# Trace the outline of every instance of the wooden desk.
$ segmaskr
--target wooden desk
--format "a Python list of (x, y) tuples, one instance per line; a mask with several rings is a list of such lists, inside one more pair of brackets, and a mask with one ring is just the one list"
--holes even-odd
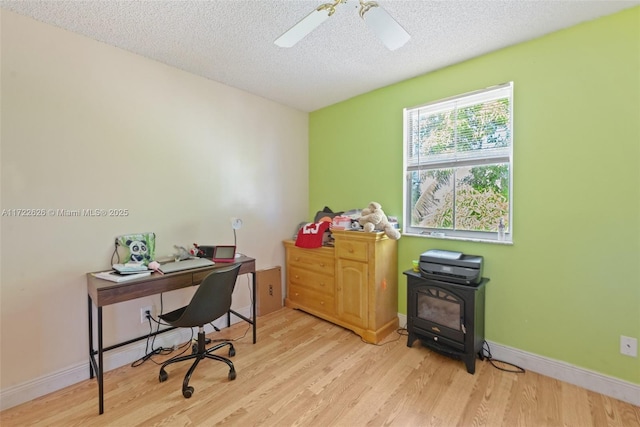
[[(147, 277), (122, 283), (117, 283), (96, 278), (92, 273), (87, 273), (88, 309), (89, 346), (90, 366), (90, 378), (94, 378), (94, 371), (97, 377), (99, 398), (99, 414), (104, 413), (103, 362), (103, 353), (110, 350), (148, 338), (149, 334), (107, 347), (103, 347), (103, 332), (102, 307), (109, 305), (192, 286), (199, 285), (206, 276), (217, 268), (228, 267), (229, 263), (218, 263), (212, 266), (180, 271), (163, 275), (155, 273)], [(256, 276), (255, 259), (243, 256), (236, 259), (236, 263), (242, 263), (238, 274), (252, 274), (251, 320), (231, 309), (227, 314), (228, 326), (232, 314), (249, 323), (253, 326), (253, 343), (256, 344)], [(98, 349), (94, 350), (93, 323), (93, 304), (97, 309), (97, 341)], [(154, 335), (176, 329), (171, 327), (150, 334)], [(99, 356), (96, 362), (95, 355)]]

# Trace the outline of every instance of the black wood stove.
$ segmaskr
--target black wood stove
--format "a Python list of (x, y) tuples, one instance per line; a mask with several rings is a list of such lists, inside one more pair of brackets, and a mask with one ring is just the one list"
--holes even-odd
[(407, 306), (408, 316), (407, 323), (408, 337), (407, 346), (411, 347), (416, 339), (420, 339), (426, 347), (445, 355), (463, 360), (469, 373), (475, 374), (475, 357), (483, 358), (482, 349), (484, 341), (484, 322), (485, 286), (489, 279), (483, 278), (478, 284), (466, 285), (439, 280), (425, 278), (420, 273), (409, 270), (404, 272), (407, 277)]

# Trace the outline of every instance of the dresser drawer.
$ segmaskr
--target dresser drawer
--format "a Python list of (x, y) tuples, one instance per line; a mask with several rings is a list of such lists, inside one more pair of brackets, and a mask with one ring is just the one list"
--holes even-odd
[(328, 295), (317, 292), (298, 286), (292, 284), (289, 288), (287, 297), (290, 301), (304, 309), (305, 308), (318, 311), (325, 314), (335, 314), (335, 300), (333, 296)]
[(368, 259), (368, 244), (365, 242), (358, 241), (336, 240), (335, 247), (337, 257), (340, 258), (366, 262)]
[(297, 266), (291, 265), (287, 272), (287, 279), (290, 285), (294, 285), (325, 294), (332, 295), (334, 294), (334, 276), (330, 275), (320, 274)]
[(320, 256), (312, 250), (296, 249), (287, 250), (287, 265), (291, 267), (298, 267), (302, 269), (308, 270), (327, 275), (334, 276), (334, 267), (335, 263), (333, 257)]

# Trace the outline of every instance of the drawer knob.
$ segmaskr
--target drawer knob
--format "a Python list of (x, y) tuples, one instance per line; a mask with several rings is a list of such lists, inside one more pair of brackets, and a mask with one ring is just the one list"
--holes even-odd
[(438, 337), (434, 337), (434, 341), (438, 341)]
[(320, 266), (323, 267), (326, 265), (324, 263), (320, 263)]
[(297, 275), (294, 276), (296, 277), (294, 278), (299, 279), (299, 276)]
[(323, 305), (325, 304), (324, 301), (321, 301), (320, 304)]
[(352, 248), (349, 248), (349, 251), (347, 252), (352, 253), (354, 252)]

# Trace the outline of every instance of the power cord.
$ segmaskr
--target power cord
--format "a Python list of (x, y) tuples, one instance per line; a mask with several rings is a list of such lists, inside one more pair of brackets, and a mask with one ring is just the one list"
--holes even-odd
[[(149, 323), (149, 332), (147, 339), (145, 351), (145, 355), (132, 363), (131, 366), (134, 367), (140, 366), (148, 360), (150, 360), (157, 365), (163, 364), (155, 361), (152, 357), (156, 355), (167, 355), (178, 349), (182, 349), (182, 351), (174, 356), (175, 357), (182, 355), (189, 349), (191, 344), (194, 340), (194, 330), (190, 328), (192, 337), (180, 346), (170, 348), (160, 347), (154, 349), (155, 339), (159, 331), (160, 326), (172, 326), (154, 318), (147, 312), (147, 319)], [(252, 326), (248, 326), (244, 333), (238, 337), (230, 339), (211, 339), (207, 344), (212, 343), (229, 341), (230, 342), (235, 342), (245, 338)], [(160, 297), (160, 313), (163, 313), (163, 295), (161, 292)], [(220, 329), (210, 322), (210, 324), (216, 332), (220, 332)], [(156, 323), (156, 333), (153, 334), (152, 322)]]
[[(226, 339), (222, 338), (218, 339), (212, 339), (209, 341), (213, 343), (218, 342), (235, 342), (245, 338), (248, 332), (251, 328), (251, 326), (248, 326), (244, 333), (240, 336), (236, 338), (232, 338)], [(216, 332), (220, 332), (220, 329), (218, 328), (211, 322), (210, 324), (214, 329)]]
[[(525, 369), (514, 364), (493, 358), (492, 353), (491, 355), (490, 346), (485, 339), (481, 352), (483, 357), (487, 359), (491, 365), (498, 369), (506, 372), (519, 373), (526, 373)], [(367, 344), (378, 346), (383, 346), (397, 341), (403, 336), (408, 336), (408, 332), (406, 326), (398, 328), (395, 332), (398, 336), (394, 339), (386, 342), (377, 344), (368, 342), (360, 337), (361, 341)], [(508, 369), (497, 365), (496, 363), (507, 365), (512, 367), (515, 369)]]
[[(482, 354), (491, 364), (493, 366), (497, 369), (507, 372), (516, 373), (525, 373), (525, 369), (518, 366), (514, 364), (493, 358), (490, 349), (489, 344), (485, 341), (483, 341)], [(496, 363), (499, 363), (513, 367), (515, 369), (507, 369), (496, 365)]]
[[(212, 340), (212, 342), (217, 342), (228, 341), (235, 342), (245, 338), (248, 332), (251, 328), (250, 324), (245, 331), (242, 336), (236, 338), (230, 339), (220, 339)], [(247, 284), (248, 292), (250, 300), (250, 307), (253, 307), (254, 302), (254, 298), (252, 290), (251, 281), (247, 275)], [(210, 325), (214, 328), (215, 331), (220, 332), (220, 331), (211, 321)], [(251, 319), (251, 320), (255, 322), (255, 319)], [(234, 233), (235, 235), (235, 228)]]
[[(221, 342), (226, 341), (235, 342), (245, 338), (249, 330), (252, 328), (250, 324), (245, 331), (242, 336), (236, 338), (230, 339), (219, 339), (211, 340), (211, 342)], [(248, 292), (250, 300), (250, 306), (253, 307), (254, 302), (254, 298), (252, 290), (251, 281), (247, 275), (247, 284)], [(218, 328), (211, 322), (210, 324), (216, 332), (220, 332), (220, 329)], [(255, 319), (250, 319), (253, 320), (255, 323)], [(234, 230), (234, 236), (235, 234), (235, 228)]]
[[(147, 337), (145, 352), (145, 355), (132, 363), (130, 367), (136, 367), (141, 365), (148, 360), (150, 360), (157, 365), (162, 365), (151, 358), (156, 355), (166, 355), (170, 354), (175, 350), (185, 347), (179, 355), (183, 354), (187, 349), (187, 344), (193, 340), (193, 330), (191, 330), (192, 335), (190, 340), (186, 343), (178, 347), (174, 348), (175, 347), (167, 348), (163, 347), (153, 348), (155, 343), (155, 338), (159, 330), (160, 325), (171, 326), (163, 323), (155, 319), (148, 313), (147, 318), (149, 325), (149, 333)], [(153, 332), (152, 321), (157, 324), (156, 330), (156, 334), (152, 334)]]
[[(112, 265), (118, 263), (119, 265), (120, 261), (120, 255), (118, 252), (118, 242), (117, 238), (114, 242), (114, 251), (111, 258), (111, 265)], [(114, 257), (117, 257), (117, 261), (118, 262), (114, 263)]]
[[(146, 342), (145, 355), (131, 364), (132, 367), (136, 367), (141, 365), (148, 360), (150, 360), (157, 365), (162, 365), (151, 358), (155, 355), (167, 355), (178, 349), (183, 349), (177, 356), (183, 354), (187, 349), (188, 345), (193, 339), (193, 330), (191, 330), (191, 336), (190, 340), (180, 346), (168, 348), (160, 347), (154, 349), (155, 339), (160, 329), (160, 326), (171, 326), (156, 319), (149, 313), (147, 313), (147, 319), (149, 323), (149, 331)], [(160, 297), (160, 314), (163, 314), (163, 295), (161, 292)], [(153, 332), (152, 321), (156, 323), (156, 330), (154, 335)]]

